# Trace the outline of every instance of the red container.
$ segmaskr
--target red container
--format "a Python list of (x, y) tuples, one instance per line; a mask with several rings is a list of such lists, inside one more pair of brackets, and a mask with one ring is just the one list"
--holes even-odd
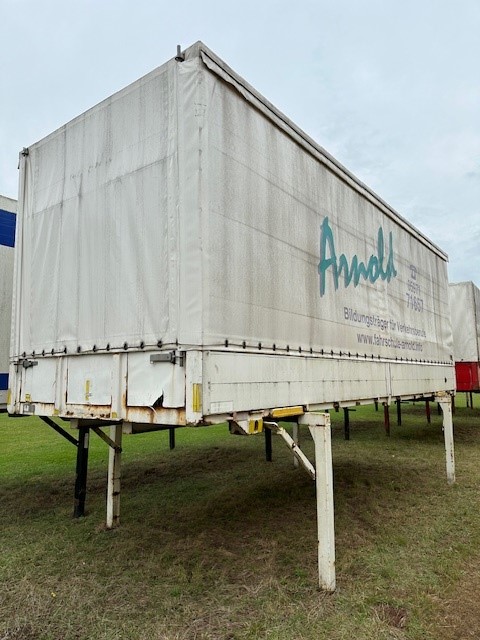
[(456, 385), (457, 391), (464, 391), (468, 392), (473, 391), (480, 391), (480, 384), (479, 380), (480, 364), (479, 362), (455, 362), (456, 380)]

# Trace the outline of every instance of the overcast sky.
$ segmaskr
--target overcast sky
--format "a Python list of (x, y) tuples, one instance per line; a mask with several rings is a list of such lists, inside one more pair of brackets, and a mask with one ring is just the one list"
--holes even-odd
[(2, 34), (0, 112), (0, 194), (17, 198), (18, 151), (174, 56), (177, 43), (186, 46), (201, 40), (372, 189), (449, 254), (449, 280), (472, 280), (480, 285), (480, 0), (313, 0), (212, 2), (134, 0), (0, 0), (0, 29)]

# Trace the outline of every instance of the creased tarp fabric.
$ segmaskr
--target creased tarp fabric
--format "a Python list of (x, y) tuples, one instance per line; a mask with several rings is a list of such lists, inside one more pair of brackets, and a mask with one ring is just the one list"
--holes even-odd
[[(450, 360), (452, 346), (445, 259), (402, 220), (386, 214), (370, 194), (340, 178), (330, 167), (305, 150), (297, 137), (247, 100), (240, 89), (201, 61), (199, 46), (193, 46), (183, 63), (171, 61), (31, 147), (24, 170), (25, 192), (22, 275), (20, 291), (22, 323), (16, 353), (112, 346), (166, 343), (204, 346), (247, 343), (271, 348), (333, 351), (379, 357), (441, 361)], [(320, 233), (327, 218), (338, 258), (368, 263), (369, 258), (379, 254), (378, 235), (382, 229), (386, 266), (391, 236), (395, 273), (389, 280), (374, 277), (347, 285), (341, 274), (336, 289), (332, 268), (325, 270), (325, 291), (320, 291)]]
[(449, 286), (450, 305), (453, 335), (453, 348), (455, 361), (474, 362), (480, 362), (480, 291), (472, 281), (453, 283)]
[(165, 65), (81, 116), (30, 148), (23, 169), (25, 185), (22, 248), (24, 259), (20, 286), (21, 318), (19, 352), (72, 350), (79, 346), (83, 349), (119, 347), (125, 342), (132, 346), (147, 343), (175, 341), (178, 298), (177, 220), (178, 216), (178, 176), (176, 76), (171, 65)]
[[(357, 190), (348, 185), (267, 117), (251, 106), (235, 83), (225, 82), (212, 72), (208, 77), (208, 213), (208, 236), (204, 238), (206, 272), (203, 277), (209, 284), (208, 302), (205, 309), (204, 340), (208, 343), (220, 342), (223, 338), (271, 347), (322, 351), (419, 360), (450, 361), (452, 345), (445, 260), (388, 216)], [(396, 274), (390, 281), (379, 279), (373, 282), (361, 278), (357, 286), (352, 282), (347, 289), (342, 275), (335, 290), (332, 268), (326, 272), (325, 291), (321, 296), (319, 278), (320, 232), (326, 217), (334, 237), (337, 257), (344, 253), (350, 262), (356, 256), (367, 263), (370, 256), (378, 254), (378, 231), (382, 228), (385, 244), (385, 266), (391, 233)]]

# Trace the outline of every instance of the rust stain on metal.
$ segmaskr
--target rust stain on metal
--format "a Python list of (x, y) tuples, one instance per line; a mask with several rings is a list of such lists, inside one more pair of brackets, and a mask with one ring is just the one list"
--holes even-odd
[(126, 407), (126, 393), (122, 395), (122, 402), (123, 408), (122, 415), (112, 418), (112, 405), (68, 404), (63, 411), (60, 411), (52, 404), (41, 403), (36, 405), (36, 414), (50, 417), (55, 416), (60, 418), (86, 420), (99, 420), (111, 423), (112, 419), (116, 422), (132, 422), (163, 426), (186, 426), (186, 412), (184, 408), (175, 408), (136, 406)]
[(128, 407), (125, 420), (128, 422), (151, 424), (185, 426), (186, 422), (185, 408), (167, 408), (161, 407), (154, 409), (153, 407), (137, 406), (135, 407)]

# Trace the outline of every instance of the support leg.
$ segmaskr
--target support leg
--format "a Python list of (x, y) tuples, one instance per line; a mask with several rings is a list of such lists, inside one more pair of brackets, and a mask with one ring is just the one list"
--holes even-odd
[(120, 495), (121, 473), (121, 456), (122, 428), (122, 424), (110, 425), (110, 439), (115, 443), (116, 447), (109, 447), (108, 481), (107, 494), (107, 514), (106, 525), (108, 529), (118, 526), (120, 515)]
[(331, 442), (330, 417), (326, 414), (318, 414), (308, 413), (300, 418), (301, 424), (307, 424), (314, 440), (315, 450), (317, 517), (318, 547), (319, 583), (321, 589), (332, 593), (336, 587), (335, 570), (334, 507), (333, 494), (333, 476)]
[(473, 401), (473, 392), (471, 392), (469, 393), (470, 399), (470, 408), (472, 409), (474, 408)]
[[(293, 427), (292, 432), (293, 439), (296, 445), (300, 447), (300, 434), (299, 427), (298, 423), (293, 423)], [(293, 463), (295, 468), (298, 468), (300, 463), (299, 462), (296, 456), (294, 456), (293, 459)]]
[(399, 397), (396, 401), (397, 415), (397, 425), (400, 426), (402, 425), (401, 403), (401, 401)]
[(430, 401), (428, 400), (426, 400), (426, 413), (427, 423), (430, 424), (431, 424), (431, 418)]
[(78, 518), (85, 515), (86, 486), (87, 480), (88, 463), (89, 441), (89, 427), (80, 427), (79, 430), (77, 450), (76, 473), (74, 500), (74, 510), (73, 517)]
[(449, 484), (453, 484), (455, 481), (455, 464), (454, 451), (453, 430), (452, 407), (452, 399), (448, 394), (439, 398), (439, 403), (442, 409), (443, 415), (443, 426), (446, 457), (446, 464), (447, 480)]
[(387, 436), (390, 436), (390, 420), (389, 407), (387, 403), (383, 403), (384, 409), (384, 421), (385, 431)]
[(271, 429), (267, 428), (264, 429), (265, 443), (265, 449), (266, 461), (271, 462), (272, 460), (272, 434)]
[(466, 408), (469, 408), (469, 393), (467, 392), (465, 392)]
[(346, 440), (350, 440), (350, 428), (349, 415), (350, 411), (348, 407), (344, 407), (343, 412), (344, 410), (344, 439)]
[(175, 448), (175, 430), (174, 428), (170, 428), (169, 431), (169, 446), (170, 450), (176, 449)]

